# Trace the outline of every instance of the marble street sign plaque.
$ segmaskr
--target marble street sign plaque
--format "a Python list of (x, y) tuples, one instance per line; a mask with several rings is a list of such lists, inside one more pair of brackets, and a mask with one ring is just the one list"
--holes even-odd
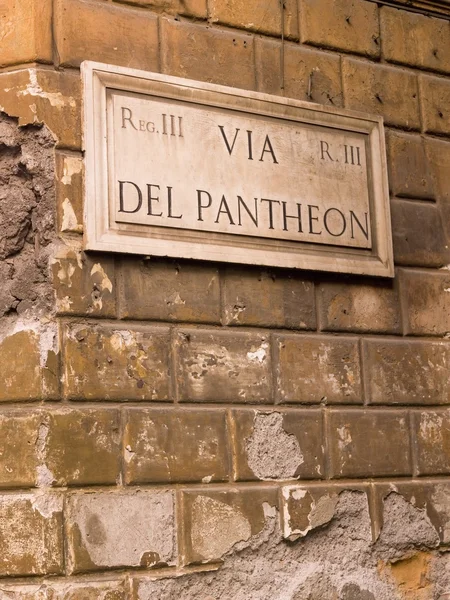
[(85, 220), (85, 249), (153, 255), (385, 276), (393, 276), (392, 249), (383, 126), (381, 118), (304, 102), (134, 70), (87, 62), (83, 65), (84, 95), (84, 142), (86, 171)]

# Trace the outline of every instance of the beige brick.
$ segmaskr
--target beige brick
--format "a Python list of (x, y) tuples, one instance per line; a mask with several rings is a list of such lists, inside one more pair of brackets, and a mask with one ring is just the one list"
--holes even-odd
[(0, 466), (0, 484), (1, 488), (14, 487), (31, 487), (35, 485), (38, 462), (36, 443), (41, 420), (39, 411), (27, 411), (23, 410), (3, 411), (0, 416), (0, 435), (1, 443)]
[(155, 400), (164, 401), (169, 399), (169, 339), (168, 330), (164, 328), (139, 330), (132, 330), (111, 326), (72, 324), (65, 328), (64, 363), (65, 374), (64, 387), (66, 397), (79, 400)]
[(319, 291), (319, 307), (321, 323), (321, 329), (331, 331), (343, 331), (384, 333), (399, 333), (401, 329), (400, 314), (400, 304), (398, 294), (392, 282), (369, 282), (365, 283), (361, 281), (353, 283), (330, 282), (321, 284)]
[(202, 481), (206, 482), (223, 481), (229, 479), (229, 463), (225, 412), (217, 410), (150, 410), (132, 409), (126, 412), (126, 423), (124, 437), (124, 453), (125, 475), (126, 483), (177, 482), (189, 482)]
[(383, 55), (387, 61), (405, 64), (410, 66), (441, 71), (450, 72), (450, 58), (448, 50), (450, 46), (450, 29), (448, 21), (443, 19), (433, 18), (408, 11), (385, 7), (381, 7), (380, 11), (381, 25), (381, 32), (383, 43)]
[(82, 204), (83, 198), (83, 161), (81, 155), (76, 155), (61, 151), (55, 152), (55, 179), (57, 207), (58, 229), (63, 233), (72, 233), (79, 234), (83, 233), (83, 208)]
[(407, 129), (419, 129), (420, 124), (417, 77), (408, 71), (348, 58), (343, 58), (344, 99), (345, 97), (345, 107), (383, 116), (387, 124), (401, 127)]
[(2, 590), (8, 600), (101, 600), (126, 600), (125, 587), (122, 581), (81, 582), (72, 577), (67, 583), (55, 583), (47, 582), (28, 584), (2, 585)]
[(443, 78), (421, 75), (419, 78), (419, 84), (421, 100), (423, 127), (425, 132), (443, 135), (450, 135), (450, 81)]
[(450, 410), (440, 411), (427, 410), (419, 412), (414, 415), (414, 425), (413, 429), (417, 445), (417, 466), (419, 475), (431, 475), (446, 474), (450, 473)]
[[(340, 69), (340, 57), (330, 53), (314, 50), (293, 44), (285, 44), (284, 51), (284, 74), (282, 78), (281, 59), (281, 43), (265, 39), (257, 39), (255, 43), (256, 53), (256, 67), (258, 90), (266, 93), (283, 94), (291, 98), (319, 103), (334, 106), (342, 106), (343, 102)], [(283, 78), (284, 90), (281, 88)]]
[[(281, 35), (281, 9), (279, 0), (269, 0), (263, 8), (258, 0), (211, 0), (210, 7), (210, 15), (213, 22), (217, 22), (235, 27), (253, 31), (275, 35)], [(294, 38), (298, 38), (298, 17), (297, 0), (287, 0), (284, 4), (283, 19), (284, 17), (284, 25), (283, 32), (286, 37)]]
[(121, 261), (119, 282), (121, 297), (121, 318), (214, 323), (220, 323), (220, 297), (219, 274), (218, 269), (212, 266), (193, 264), (187, 262), (161, 261), (154, 259), (148, 261), (135, 259)]
[(241, 34), (169, 19), (162, 19), (161, 24), (162, 54), (162, 68), (164, 73), (208, 82), (250, 89), (255, 89), (253, 45), (253, 36)]
[(445, 404), (450, 402), (450, 379), (446, 376), (450, 363), (450, 346), (444, 342), (380, 340), (366, 340), (363, 345), (363, 360), (366, 377), (368, 398), (371, 403), (378, 404)]
[(380, 37), (378, 13), (378, 9), (375, 4), (362, 0), (300, 0), (301, 20), (301, 41), (323, 47), (323, 46), (374, 57), (380, 55)]
[(182, 555), (182, 561), (186, 564), (217, 561), (237, 544), (243, 547), (257, 542), (264, 529), (270, 522), (277, 518), (277, 509), (278, 501), (276, 488), (266, 488), (262, 487), (249, 489), (242, 488), (236, 489), (210, 492), (206, 490), (195, 490), (183, 492), (184, 538), (185, 545)]
[(446, 272), (435, 273), (427, 271), (413, 270), (401, 270), (401, 288), (404, 301), (405, 327), (405, 333), (416, 335), (436, 335), (445, 336), (450, 334), (450, 273)]
[(114, 269), (114, 259), (104, 255), (91, 255), (64, 248), (63, 252), (52, 260), (53, 283), (56, 294), (56, 306), (59, 314), (74, 315), (83, 315), (109, 317), (114, 317), (116, 313), (116, 297)]
[(434, 197), (433, 184), (425, 148), (424, 139), (419, 136), (390, 131), (387, 136), (388, 148), (388, 159), (390, 191), (395, 195), (413, 198), (430, 199)]
[(412, 201), (391, 200), (391, 215), (395, 264), (399, 265), (431, 267), (442, 267), (450, 262), (450, 250), (445, 238), (445, 234), (441, 215), (439, 209), (433, 204), (420, 203)]
[(2, 372), (0, 380), (0, 401), (41, 400), (59, 399), (59, 362), (55, 347), (56, 341), (56, 330), (49, 327), (36, 330), (25, 329), (14, 332), (4, 338), (0, 343), (0, 362), (2, 366)]
[(115, 484), (119, 477), (120, 459), (119, 414), (116, 410), (91, 409), (79, 410), (61, 409), (49, 411), (47, 415), (47, 419), (40, 429), (40, 441), (42, 445), (43, 463), (45, 470), (44, 475), (53, 480), (53, 485), (76, 485)]
[(277, 368), (278, 381), (276, 387), (279, 402), (305, 403), (362, 403), (362, 397), (359, 362), (359, 352), (356, 338), (334, 338), (322, 336), (286, 335), (275, 336), (275, 342), (279, 357)]
[(56, 139), (56, 144), (58, 148), (81, 149), (81, 81), (79, 73), (64, 71), (57, 71), (33, 68), (0, 73), (0, 109), (4, 111), (11, 116), (19, 117), (19, 124), (44, 123), (49, 127)]
[(164, 566), (174, 564), (175, 549), (174, 526), (174, 502), (173, 493), (168, 491), (140, 491), (131, 493), (117, 492), (86, 493), (74, 494), (68, 498), (66, 515), (68, 528), (69, 568), (71, 572), (81, 572), (115, 568)]
[(177, 376), (180, 400), (202, 402), (240, 402), (271, 403), (271, 359), (268, 339), (265, 335), (212, 330), (208, 331), (185, 330), (179, 332), (176, 339), (177, 359)]
[(52, 47), (51, 18), (52, 4), (51, 0), (8, 0), (0, 4), (0, 33), (1, 37), (0, 54), (0, 67), (16, 64), (32, 62), (52, 62)]
[(247, 325), (269, 327), (283, 327), (295, 329), (315, 329), (315, 320), (314, 284), (295, 274), (287, 275), (278, 271), (270, 271), (255, 269), (239, 269), (234, 267), (226, 269), (224, 279), (224, 307), (225, 323), (229, 325)]
[(178, 14), (200, 18), (207, 18), (207, 0), (114, 0), (112, 1), (124, 4), (136, 5), (153, 9), (159, 9), (171, 13)]
[(308, 479), (320, 478), (324, 476), (323, 461), (322, 411), (303, 409), (292, 410), (263, 411), (251, 410), (232, 410), (233, 436), (235, 452), (235, 477), (238, 481)]
[(55, 494), (45, 494), (34, 495), (24, 493), (20, 494), (2, 494), (0, 501), (0, 522), (1, 526), (0, 561), (0, 576), (21, 576), (55, 574), (61, 573), (63, 566), (62, 524), (62, 497)]
[(155, 15), (128, 7), (126, 8), (109, 3), (84, 0), (56, 0), (54, 17), (55, 41), (61, 65), (78, 66), (84, 59), (153, 71), (158, 71), (158, 23)]
[(329, 441), (330, 463), (330, 475), (337, 478), (346, 477), (373, 477), (407, 475), (412, 474), (407, 412), (401, 412), (371, 410), (356, 410), (352, 411), (330, 411), (327, 437)]

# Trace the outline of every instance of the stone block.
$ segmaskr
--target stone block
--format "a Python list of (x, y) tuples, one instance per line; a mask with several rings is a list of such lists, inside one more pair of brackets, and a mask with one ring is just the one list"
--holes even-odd
[(404, 134), (399, 132), (389, 131), (387, 136), (389, 179), (391, 193), (397, 196), (402, 196), (411, 198), (430, 199), (434, 198), (433, 184), (429, 165), (426, 154), (424, 139), (417, 135)]
[(323, 439), (321, 411), (315, 410), (302, 409), (298, 410), (263, 411), (251, 410), (232, 410), (232, 437), (234, 445), (235, 463), (235, 478), (240, 481), (249, 480), (264, 480), (314, 479), (323, 477)]
[[(280, 2), (277, 0), (271, 0), (265, 5), (263, 11), (258, 0), (212, 0), (210, 4), (210, 17), (212, 21), (238, 28), (254, 31), (271, 35), (281, 35), (282, 27)], [(298, 38), (298, 15), (297, 0), (287, 0), (284, 4), (283, 16), (284, 20), (283, 32), (286, 38)]]
[(217, 267), (193, 264), (186, 262), (161, 261), (153, 260), (149, 261), (133, 259), (121, 262), (118, 280), (121, 300), (120, 316), (124, 318), (191, 322), (220, 323), (220, 296), (219, 275)]
[(397, 290), (392, 282), (369, 282), (343, 283), (337, 282), (326, 282), (320, 285), (318, 297), (321, 330), (384, 333), (399, 333), (401, 329), (400, 314), (400, 304)]
[(4, 600), (116, 600), (126, 600), (126, 593), (123, 581), (102, 581), (98, 582), (92, 581), (78, 581), (74, 577), (67, 583), (52, 583), (48, 581), (38, 583), (26, 584), (6, 585), (2, 584), (2, 591), (4, 594)]
[(182, 562), (186, 564), (216, 562), (226, 556), (230, 551), (238, 546), (242, 549), (253, 544), (266, 540), (273, 534), (278, 525), (278, 501), (276, 488), (242, 488), (210, 492), (199, 489), (183, 492), (183, 499), (184, 547), (182, 553)]
[(344, 485), (313, 485), (303, 484), (283, 486), (281, 490), (281, 496), (282, 508), (280, 512), (282, 516), (282, 529), (284, 538), (293, 541), (304, 537), (311, 531), (324, 527), (334, 519), (340, 495), (346, 491), (355, 491), (364, 493), (366, 496), (367, 508), (369, 503), (368, 496), (368, 486), (353, 483)]
[(348, 52), (375, 57), (380, 55), (380, 37), (378, 11), (377, 6), (368, 1), (358, 0), (300, 0), (301, 28), (301, 42), (323, 47), (327, 47)]
[(450, 29), (446, 20), (434, 18), (408, 11), (383, 6), (380, 10), (381, 28), (381, 35), (383, 42), (383, 56), (387, 61), (409, 65), (409, 66), (446, 72), (450, 73), (450, 57), (448, 51), (450, 44)]
[(125, 479), (127, 484), (136, 484), (158, 482), (210, 482), (227, 480), (229, 476), (229, 461), (225, 411), (217, 410), (179, 410), (131, 409), (126, 412), (126, 423), (124, 435), (124, 459)]
[(45, 123), (51, 131), (56, 140), (57, 147), (77, 150), (81, 149), (81, 81), (79, 73), (62, 70), (58, 71), (36, 68), (30, 68), (0, 73), (0, 109), (11, 116), (18, 117), (20, 126), (35, 123)]
[(27, 329), (26, 325), (21, 329), (12, 332), (0, 341), (0, 362), (2, 366), (2, 375), (0, 379), (0, 401), (43, 400), (59, 399), (59, 361), (57, 350), (56, 330), (52, 327), (38, 328), (33, 324), (34, 329)]
[(253, 40), (252, 36), (193, 24), (164, 18), (161, 22), (162, 58), (162, 72), (172, 75), (219, 84), (249, 89), (255, 89)]
[(426, 138), (426, 147), (427, 155), (436, 196), (441, 213), (444, 228), (446, 232), (446, 243), (450, 244), (450, 179), (448, 175), (450, 171), (450, 141), (440, 140), (438, 139)]
[(17, 64), (33, 62), (52, 63), (52, 44), (51, 21), (52, 5), (51, 0), (8, 0), (0, 5), (1, 40), (0, 55), (0, 67)]
[(423, 128), (426, 133), (431, 133), (441, 135), (450, 135), (450, 83), (447, 79), (431, 76), (421, 75), (419, 78), (419, 85), (421, 97), (421, 104)]
[(82, 204), (83, 198), (83, 157), (58, 150), (55, 154), (55, 178), (58, 224), (58, 229), (63, 233), (72, 233), (79, 234), (83, 233), (83, 208)]
[(405, 333), (416, 335), (431, 335), (448, 336), (450, 332), (450, 272), (433, 272), (417, 270), (401, 270), (400, 272), (401, 290), (404, 301)]
[(270, 272), (265, 270), (241, 269), (234, 267), (226, 270), (223, 282), (225, 324), (230, 325), (235, 325), (290, 328), (295, 329), (314, 329), (316, 325), (315, 313), (314, 284), (295, 274), (286, 275), (278, 271)]
[(65, 248), (52, 259), (53, 284), (56, 294), (56, 307), (59, 314), (64, 315), (85, 315), (99, 317), (116, 317), (116, 291), (114, 265), (114, 260), (111, 256), (86, 254), (78, 250)]
[(360, 375), (358, 342), (356, 338), (334, 338), (321, 336), (291, 335), (280, 335), (275, 337), (275, 343), (279, 358), (277, 366), (277, 402), (308, 403), (312, 404), (327, 403), (344, 403), (348, 404), (362, 403), (362, 395)]
[(69, 324), (65, 330), (64, 359), (64, 390), (67, 398), (78, 400), (152, 400), (165, 401), (169, 399), (169, 332), (166, 328), (144, 329), (126, 329), (122, 326), (100, 325)]
[(419, 475), (437, 475), (450, 473), (450, 410), (424, 410), (414, 414), (413, 431), (417, 446), (417, 467)]
[(331, 411), (329, 416), (327, 437), (329, 441), (330, 465), (330, 475), (334, 478), (364, 478), (405, 475), (412, 475), (409, 434), (408, 417), (407, 412), (373, 410), (351, 410)]
[(21, 577), (34, 575), (61, 574), (63, 567), (62, 514), (63, 501), (61, 495), (40, 493), (35, 495), (24, 493), (19, 494), (2, 494), (0, 501), (0, 516), (1, 530), (0, 553), (0, 573), (2, 577), (9, 576)]
[(174, 515), (174, 502), (173, 493), (169, 491), (147, 491), (142, 490), (131, 493), (117, 492), (86, 493), (72, 494), (67, 501), (67, 514), (69, 568), (71, 572), (85, 572), (116, 568), (165, 566), (174, 564), (175, 558)]
[(207, 18), (207, 0), (112, 0), (115, 2), (126, 4), (135, 5), (152, 9), (162, 10), (169, 13), (177, 14), (199, 18)]
[[(257, 39), (255, 42), (257, 82), (259, 91), (268, 93), (285, 95), (290, 98), (334, 106), (343, 106), (340, 60), (339, 56), (326, 52), (322, 52), (294, 44), (286, 44), (284, 48), (284, 71), (281, 66), (281, 43), (266, 39)], [(283, 79), (284, 89), (281, 89)]]
[(404, 200), (391, 200), (391, 216), (393, 236), (394, 260), (396, 264), (407, 266), (442, 267), (450, 262), (450, 248), (446, 242), (445, 232), (440, 211), (434, 204), (427, 204)]
[(77, 67), (84, 60), (90, 60), (151, 71), (158, 71), (158, 54), (159, 50), (157, 17), (153, 13), (136, 10), (130, 7), (125, 8), (108, 2), (100, 2), (85, 0), (56, 0), (54, 15), (55, 42), (60, 64)]
[(49, 411), (43, 416), (38, 437), (39, 449), (42, 462), (40, 473), (46, 484), (61, 485), (114, 485), (119, 478), (120, 462), (119, 411), (109, 409), (95, 409), (71, 410), (67, 408)]
[(264, 335), (213, 330), (186, 330), (177, 332), (176, 342), (177, 364), (177, 377), (180, 401), (213, 402), (270, 403), (272, 399), (271, 378), (271, 356), (268, 337)]
[(342, 64), (345, 107), (383, 116), (387, 125), (397, 126), (406, 129), (420, 129), (420, 121), (417, 76), (408, 71), (345, 57)]
[(1, 488), (16, 487), (31, 487), (35, 485), (38, 465), (38, 458), (36, 450), (36, 445), (41, 418), (39, 411), (28, 411), (23, 410), (3, 411), (0, 415), (0, 435), (1, 443), (0, 466), (0, 484)]
[(444, 342), (393, 340), (373, 340), (363, 341), (363, 362), (369, 402), (375, 404), (410, 404), (414, 405), (427, 404), (447, 404), (450, 400), (450, 382), (447, 374), (450, 363), (450, 346)]

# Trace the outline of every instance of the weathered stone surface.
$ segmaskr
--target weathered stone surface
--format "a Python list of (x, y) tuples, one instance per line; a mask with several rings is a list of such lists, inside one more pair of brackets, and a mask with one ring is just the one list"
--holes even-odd
[(134, 260), (121, 261), (118, 281), (121, 297), (121, 318), (214, 323), (220, 323), (220, 297), (219, 274), (217, 268), (185, 262), (161, 261), (154, 259), (150, 261), (138, 261)]
[(450, 29), (447, 22), (442, 19), (433, 18), (407, 11), (383, 6), (380, 11), (381, 25), (381, 34), (383, 42), (383, 55), (385, 59), (391, 62), (401, 63), (415, 67), (450, 72), (450, 58), (447, 51), (450, 46)]
[(300, 0), (301, 28), (301, 42), (307, 43), (374, 57), (380, 55), (380, 36), (378, 14), (378, 8), (370, 2), (356, 0)]
[(405, 333), (416, 335), (436, 335), (445, 336), (450, 333), (450, 272), (433, 272), (417, 270), (400, 270), (402, 294), (405, 304)]
[(185, 545), (182, 556), (182, 562), (186, 564), (216, 561), (227, 555), (230, 551), (249, 547), (255, 549), (268, 539), (278, 521), (277, 508), (278, 504), (276, 488), (260, 488), (256, 489), (240, 489), (212, 492), (199, 490), (183, 492), (185, 540)]
[(74, 154), (58, 150), (55, 154), (55, 162), (56, 172), (55, 187), (57, 203), (58, 230), (64, 233), (82, 234), (83, 230), (83, 209), (82, 205), (83, 197), (83, 162), (82, 157)]
[(169, 341), (168, 330), (164, 328), (152, 329), (132, 330), (122, 327), (74, 324), (66, 326), (64, 349), (64, 388), (66, 397), (81, 400), (91, 399), (102, 400), (155, 400), (164, 401), (169, 399)]
[(213, 330), (186, 330), (178, 332), (176, 340), (177, 366), (177, 376), (180, 401), (215, 402), (244, 402), (271, 403), (271, 358), (268, 338), (264, 335)]
[(246, 325), (270, 327), (283, 327), (295, 329), (315, 329), (315, 313), (314, 284), (296, 275), (284, 275), (283, 273), (244, 269), (233, 267), (226, 270), (224, 278), (224, 305), (225, 323), (229, 325)]
[(348, 58), (344, 58), (342, 64), (345, 105), (346, 107), (384, 116), (386, 124), (401, 127), (407, 129), (419, 129), (420, 125), (417, 77), (408, 71)]
[(311, 531), (328, 525), (334, 518), (341, 493), (348, 490), (363, 491), (368, 497), (368, 488), (363, 485), (352, 484), (348, 485), (335, 485), (331, 486), (325, 485), (304, 485), (296, 485), (284, 486), (281, 491), (282, 507), (281, 512), (283, 537), (291, 541), (307, 536)]
[(426, 199), (430, 199), (434, 197), (433, 183), (425, 148), (425, 142), (423, 138), (417, 135), (404, 134), (399, 132), (389, 131), (387, 138), (389, 177), (390, 189), (394, 195), (415, 198)]
[[(212, 0), (210, 7), (210, 17), (212, 21), (248, 30), (275, 35), (281, 35), (281, 14), (280, 3), (276, 0), (270, 0), (262, 11), (258, 0)], [(298, 38), (298, 12), (296, 0), (288, 0), (284, 3), (283, 10), (283, 15), (284, 23), (283, 32), (286, 37)]]
[(428, 410), (419, 412), (414, 414), (414, 433), (417, 445), (417, 467), (419, 475), (428, 475), (445, 474), (450, 473), (450, 411), (438, 410), (439, 411)]
[(107, 317), (114, 317), (116, 313), (116, 287), (115, 280), (114, 259), (110, 256), (86, 254), (78, 250), (65, 248), (52, 259), (53, 284), (56, 294), (56, 307), (59, 314), (96, 316)]
[(363, 360), (367, 385), (368, 401), (374, 404), (447, 404), (450, 399), (450, 383), (446, 375), (450, 359), (450, 346), (444, 342), (376, 340), (368, 340), (363, 343)]
[(327, 338), (323, 336), (281, 335), (274, 338), (279, 357), (277, 368), (277, 402), (310, 403), (362, 403), (362, 397), (359, 361), (359, 352), (356, 338)]
[[(162, 57), (162, 71), (167, 74), (220, 84), (251, 89), (255, 89), (253, 62), (253, 36), (215, 29), (169, 19), (162, 19), (161, 23)], [(209, 60), (204, 60), (207, 55)]]
[(395, 264), (410, 266), (440, 267), (450, 262), (450, 250), (446, 241), (442, 217), (437, 207), (433, 204), (427, 204), (404, 200), (391, 200), (391, 215), (393, 235), (394, 257)]
[(158, 10), (167, 13), (179, 15), (184, 15), (199, 18), (207, 18), (207, 0), (112, 0), (120, 4), (125, 4), (150, 8), (156, 11)]
[(431, 76), (421, 75), (419, 78), (419, 85), (421, 97), (421, 104), (423, 124), (425, 132), (441, 135), (450, 135), (450, 82), (446, 79)]
[[(158, 71), (158, 26), (156, 16), (148, 12), (140, 11), (130, 8), (126, 9), (108, 2), (93, 2), (85, 0), (57, 0), (55, 4), (54, 21), (56, 47), (61, 65), (78, 66), (84, 59), (153, 71)], [(101, 21), (102, 27), (97, 26)]]
[[(335, 106), (343, 106), (340, 70), (340, 58), (330, 53), (322, 52), (295, 45), (286, 45), (284, 49), (284, 69), (281, 64), (281, 43), (266, 39), (257, 39), (255, 42), (257, 83), (259, 91), (275, 94), (284, 94), (291, 98)], [(285, 85), (282, 91), (282, 81)]]
[(450, 179), (448, 176), (450, 169), (450, 142), (442, 140), (427, 138), (426, 145), (427, 155), (434, 187), (441, 213), (444, 230), (446, 231), (446, 241), (450, 240)]
[(81, 81), (78, 73), (61, 70), (57, 71), (48, 69), (36, 68), (29, 68), (0, 73), (0, 109), (12, 116), (18, 117), (20, 125), (44, 123), (49, 129), (56, 140), (57, 147), (77, 150), (81, 149)]
[(343, 331), (384, 333), (399, 333), (401, 329), (400, 314), (400, 303), (397, 290), (392, 282), (365, 282), (361, 281), (350, 283), (336, 282), (322, 283), (319, 289), (319, 309), (321, 329), (331, 331)]
[(225, 411), (213, 410), (181, 410), (131, 409), (126, 412), (126, 422), (124, 436), (124, 452), (125, 478), (127, 483), (176, 482), (202, 481), (206, 483), (226, 480), (229, 476), (229, 463)]
[(168, 491), (138, 491), (133, 493), (109, 493), (105, 492), (78, 494), (71, 495), (68, 499), (67, 515), (70, 570), (74, 572), (92, 571), (111, 568), (130, 567), (148, 567), (174, 564), (175, 543), (174, 532), (174, 505), (173, 493)]
[(233, 427), (232, 434), (235, 451), (235, 479), (240, 480), (271, 480), (308, 479), (320, 478), (324, 475), (323, 464), (323, 447), (322, 416), (320, 411), (314, 410), (302, 409), (265, 412), (254, 410), (232, 410)]
[(0, 572), (2, 576), (20, 576), (54, 574), (61, 573), (63, 566), (62, 517), (62, 496), (54, 494), (38, 494), (34, 495), (22, 493), (22, 494), (3, 494), (0, 503)]
[(0, 9), (1, 44), (0, 51), (0, 67), (16, 64), (31, 62), (52, 62), (51, 12), (52, 8), (51, 0), (9, 0), (1, 4)]
[(85, 582), (77, 581), (75, 578), (66, 583), (57, 583), (48, 581), (41, 583), (30, 584), (4, 585), (1, 586), (2, 600), (126, 600), (126, 593), (123, 581), (105, 581), (97, 582), (91, 581)]
[(0, 484), (2, 488), (15, 487), (31, 487), (35, 485), (38, 460), (36, 449), (37, 437), (40, 421), (40, 414), (36, 411), (14, 410), (12, 411), (3, 411), (0, 415), (0, 437), (1, 441), (0, 462)]
[(332, 411), (329, 416), (328, 432), (330, 459), (330, 471), (331, 477), (363, 477), (367, 478), (385, 476), (408, 475), (412, 473), (407, 413), (377, 410)]

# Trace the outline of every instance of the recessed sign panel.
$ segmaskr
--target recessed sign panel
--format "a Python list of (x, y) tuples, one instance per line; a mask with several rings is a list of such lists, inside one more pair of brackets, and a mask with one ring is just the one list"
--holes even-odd
[(86, 180), (85, 219), (87, 249), (332, 271), (392, 276), (391, 238), (382, 123), (379, 118), (261, 94), (93, 63), (84, 63)]

